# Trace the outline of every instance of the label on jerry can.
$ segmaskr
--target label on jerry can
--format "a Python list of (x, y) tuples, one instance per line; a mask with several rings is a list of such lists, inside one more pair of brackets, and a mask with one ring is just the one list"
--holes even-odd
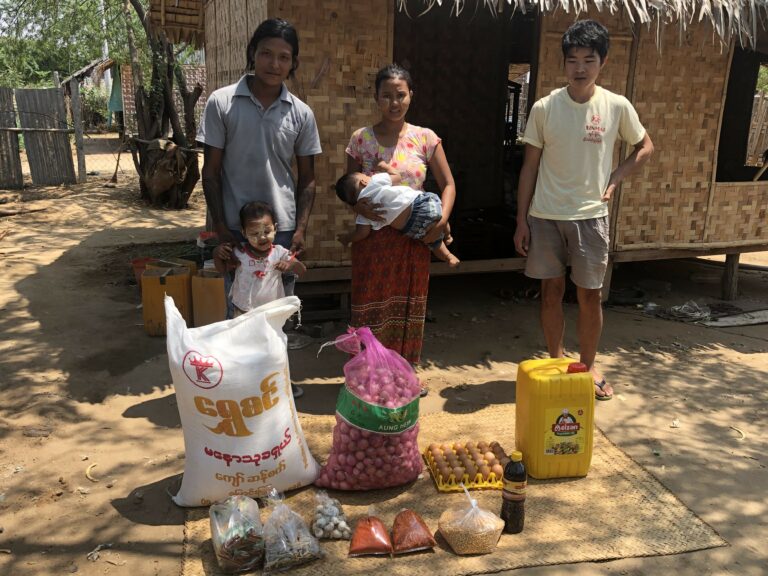
[(586, 430), (583, 424), (583, 418), (586, 413), (586, 407), (556, 409), (551, 408), (545, 410), (545, 420), (548, 426), (544, 435), (544, 451), (546, 455), (570, 455), (583, 454), (586, 450)]

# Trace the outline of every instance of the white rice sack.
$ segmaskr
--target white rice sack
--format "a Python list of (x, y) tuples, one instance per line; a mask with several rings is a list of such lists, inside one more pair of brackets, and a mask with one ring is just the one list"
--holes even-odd
[(264, 305), (234, 319), (188, 330), (171, 297), (166, 296), (167, 344), (170, 367), (183, 429), (186, 454), (185, 468), (181, 488), (173, 499), (179, 506), (206, 506), (234, 495), (262, 496), (270, 486), (282, 492), (310, 484), (315, 480), (319, 467), (308, 449), (298, 418), (291, 390), (286, 336), (281, 329), (285, 321), (299, 309), (299, 298), (291, 296)]

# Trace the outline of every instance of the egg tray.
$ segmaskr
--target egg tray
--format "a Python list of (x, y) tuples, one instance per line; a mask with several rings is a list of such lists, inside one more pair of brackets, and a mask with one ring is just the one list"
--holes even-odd
[[(422, 455), (426, 464), (430, 471), (438, 492), (459, 492), (464, 491), (459, 483), (463, 482), (464, 486), (469, 490), (481, 490), (485, 489), (498, 490), (503, 490), (503, 477), (497, 478), (495, 472), (490, 472), (486, 481), (482, 474), (478, 472), (473, 479), (469, 478), (468, 474), (465, 473), (462, 479), (457, 480), (452, 472), (446, 479), (438, 471), (436, 464), (428, 446), (424, 451)], [(453, 444), (454, 453), (457, 444)]]

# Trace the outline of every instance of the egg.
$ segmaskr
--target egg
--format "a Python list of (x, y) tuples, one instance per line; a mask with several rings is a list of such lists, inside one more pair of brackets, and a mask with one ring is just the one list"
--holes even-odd
[(488, 478), (490, 473), (490, 468), (485, 465), (481, 465), (478, 470), (481, 475), (482, 473), (483, 479), (484, 481), (489, 479)]
[(463, 478), (464, 474), (464, 468), (460, 466), (455, 466), (452, 471), (455, 477), (457, 482), (461, 482)]
[(466, 454), (467, 453), (466, 449), (462, 446), (459, 445), (456, 449), (456, 453), (459, 457)]
[(466, 450), (471, 452), (475, 447), (475, 443), (470, 441), (465, 444), (465, 448)]
[(490, 464), (491, 460), (495, 461), (497, 459), (496, 458), (493, 452), (489, 451), (488, 451), (483, 454), (484, 459)]
[(465, 466), (467, 474), (468, 474), (470, 482), (474, 481), (477, 474), (477, 467), (472, 463), (470, 463)]
[(497, 480), (501, 479), (503, 476), (503, 468), (500, 464), (496, 464), (491, 467), (491, 472), (495, 474)]
[(439, 475), (442, 479), (443, 481), (447, 481), (451, 469), (446, 465), (444, 463), (439, 469)]
[(434, 452), (440, 449), (440, 445), (435, 443), (431, 443), (428, 448), (430, 452)]
[(489, 445), (489, 446), (492, 450), (496, 447), (500, 446), (500, 443), (497, 441), (492, 441)]
[(476, 466), (479, 467), (486, 464), (483, 456), (483, 454), (478, 453), (474, 458)]
[(482, 441), (480, 442), (478, 442), (477, 447), (481, 452), (485, 452), (487, 450), (489, 446), (486, 442)]
[(453, 445), (445, 443), (440, 446), (444, 453), (448, 453), (453, 451), (452, 446)]

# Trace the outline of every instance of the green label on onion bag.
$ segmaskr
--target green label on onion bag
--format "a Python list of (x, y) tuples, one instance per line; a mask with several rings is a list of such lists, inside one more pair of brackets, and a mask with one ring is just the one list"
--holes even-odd
[(419, 411), (419, 396), (406, 405), (398, 408), (388, 408), (368, 403), (351, 393), (347, 388), (343, 387), (340, 391), (337, 402), (336, 410), (340, 417), (355, 427), (382, 434), (399, 434), (411, 428), (417, 423)]

